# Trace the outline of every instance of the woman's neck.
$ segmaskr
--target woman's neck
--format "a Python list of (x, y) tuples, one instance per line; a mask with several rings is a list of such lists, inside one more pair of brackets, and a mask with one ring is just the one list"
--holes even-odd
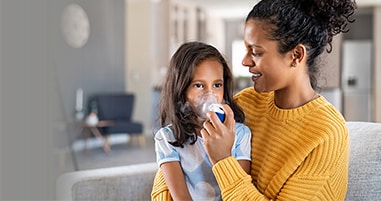
[(277, 107), (281, 108), (282, 109), (291, 109), (299, 107), (315, 99), (320, 96), (311, 88), (310, 88), (306, 90), (300, 90), (299, 93), (296, 92), (292, 90), (288, 90), (276, 91), (274, 93), (274, 101)]

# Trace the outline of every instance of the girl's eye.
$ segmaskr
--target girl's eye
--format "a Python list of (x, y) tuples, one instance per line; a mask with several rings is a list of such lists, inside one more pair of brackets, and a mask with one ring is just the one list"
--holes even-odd
[(215, 86), (213, 87), (218, 88), (220, 88), (224, 85), (221, 83), (217, 83), (213, 85)]
[(195, 86), (194, 87), (198, 88), (202, 88), (204, 86), (202, 84), (198, 83), (197, 83), (193, 85)]

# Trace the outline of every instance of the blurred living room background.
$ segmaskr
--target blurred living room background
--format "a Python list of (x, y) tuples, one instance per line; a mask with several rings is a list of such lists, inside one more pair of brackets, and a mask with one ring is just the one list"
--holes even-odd
[[(55, 181), (58, 176), (66, 172), (89, 168), (98, 168), (99, 157), (107, 161), (107, 165), (114, 166), (155, 160), (153, 148), (153, 133), (158, 125), (156, 121), (161, 84), (167, 68), (170, 57), (179, 45), (187, 41), (197, 40), (212, 44), (225, 55), (234, 73), (237, 91), (252, 84), (246, 68), (241, 67), (241, 59), (245, 49), (243, 43), (243, 29), (245, 17), (258, 0), (0, 0), (0, 89), (0, 155), (0, 200), (55, 200)], [(333, 52), (328, 55), (322, 55), (321, 92), (341, 112), (347, 120), (381, 122), (381, 28), (381, 0), (357, 0), (358, 9), (355, 15), (356, 21), (348, 27), (351, 32), (334, 37)], [(110, 139), (112, 153), (106, 154), (101, 146), (91, 150), (91, 143), (99, 143), (99, 139), (92, 139), (88, 141), (89, 154), (76, 150), (84, 144), (82, 133), (78, 133), (78, 119), (75, 115), (79, 107), (86, 118), (90, 111), (89, 100), (95, 95), (129, 93), (134, 94), (135, 100), (132, 119), (143, 124), (143, 134), (146, 139), (146, 145), (142, 149), (137, 143), (117, 144), (132, 139), (126, 135), (116, 136)]]

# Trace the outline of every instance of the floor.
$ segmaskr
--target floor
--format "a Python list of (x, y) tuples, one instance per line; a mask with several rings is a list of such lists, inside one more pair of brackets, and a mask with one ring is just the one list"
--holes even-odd
[(100, 141), (95, 138), (87, 141), (87, 150), (84, 149), (84, 142), (80, 140), (75, 142), (72, 147), (71, 157), (68, 157), (68, 160), (70, 160), (74, 170), (86, 170), (90, 169), (111, 167), (120, 166), (150, 162), (155, 162), (156, 158), (154, 150), (154, 142), (152, 136), (146, 136), (146, 144), (144, 148), (139, 146), (138, 139), (134, 137), (132, 138), (127, 137), (127, 135), (116, 136), (109, 137), (109, 143), (111, 146), (111, 151), (107, 153), (104, 151)]

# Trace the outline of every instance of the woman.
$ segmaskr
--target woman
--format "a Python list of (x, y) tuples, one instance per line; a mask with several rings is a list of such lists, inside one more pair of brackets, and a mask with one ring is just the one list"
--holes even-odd
[[(203, 123), (204, 127), (201, 131), (209, 158), (214, 165), (213, 171), (221, 190), (222, 200), (344, 200), (346, 195), (347, 183), (349, 144), (348, 133), (343, 116), (322, 96), (314, 92), (317, 87), (318, 58), (325, 49), (330, 52), (333, 35), (348, 31), (346, 28), (356, 7), (355, 2), (348, 0), (261, 0), (247, 16), (244, 32), (244, 39), (247, 52), (241, 63), (252, 73), (253, 87), (245, 89), (237, 94), (234, 99), (243, 110), (245, 114), (245, 124), (249, 126), (252, 132), (252, 155), (251, 175), (246, 174), (229, 152), (232, 145), (232, 128), (233, 114), (228, 106), (223, 106), (227, 117), (223, 125), (214, 126), (215, 114), (208, 113), (211, 120)], [(162, 174), (158, 171), (154, 188), (159, 190), (162, 197), (166, 195), (166, 187), (162, 182)]]

